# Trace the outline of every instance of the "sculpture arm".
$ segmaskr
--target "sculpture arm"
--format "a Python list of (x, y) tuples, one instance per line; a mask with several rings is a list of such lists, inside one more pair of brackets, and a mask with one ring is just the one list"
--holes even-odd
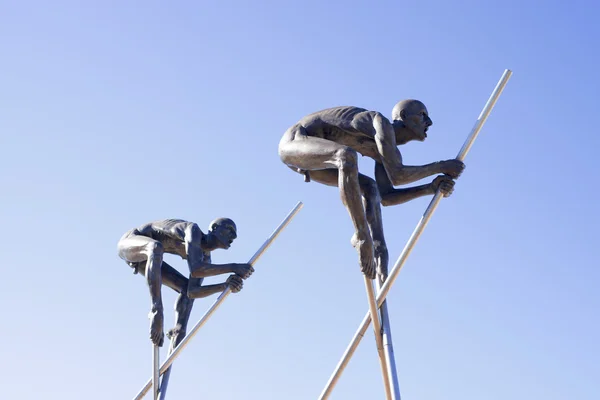
[(244, 264), (233, 263), (219, 264), (214, 264), (205, 261), (210, 261), (210, 257), (206, 258), (201, 247), (201, 243), (203, 234), (196, 224), (189, 224), (185, 231), (184, 240), (185, 248), (189, 270), (192, 278), (204, 278), (229, 273), (243, 274), (242, 267)]
[(223, 283), (219, 284), (208, 285), (202, 286), (200, 285), (188, 286), (187, 296), (193, 299), (206, 297), (216, 293), (220, 293), (224, 291), (228, 286), (232, 293), (238, 293), (242, 289), (243, 285), (243, 277), (236, 275), (230, 275), (227, 280)]
[(390, 206), (405, 203), (417, 198), (429, 195), (433, 195), (435, 191), (432, 184), (427, 184), (406, 188), (398, 189), (394, 188), (387, 174), (383, 165), (379, 163), (375, 163), (375, 176), (377, 184), (381, 197), (381, 204), (384, 206)]
[(226, 288), (226, 283), (222, 283), (218, 284), (207, 285), (201, 286), (189, 287), (187, 293), (189, 298), (193, 299), (202, 298), (210, 296), (214, 294), (223, 292)]
[(214, 264), (202, 262), (198, 262), (190, 266), (190, 273), (193, 278), (202, 278), (214, 276), (229, 273), (234, 273), (239, 274), (242, 267), (246, 266), (246, 264), (231, 263), (223, 264)]
[(443, 162), (436, 162), (420, 166), (411, 166), (403, 165), (401, 154), (397, 147), (393, 125), (389, 121), (389, 120), (379, 113), (374, 113), (373, 120), (374, 139), (376, 143), (378, 151), (381, 157), (381, 163), (387, 176), (389, 181), (395, 186), (414, 182), (435, 174), (443, 173)]

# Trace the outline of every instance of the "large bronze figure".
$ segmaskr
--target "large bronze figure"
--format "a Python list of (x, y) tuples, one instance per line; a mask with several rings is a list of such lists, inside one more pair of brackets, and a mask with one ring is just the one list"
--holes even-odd
[[(459, 177), (465, 165), (457, 159), (441, 161), (421, 166), (408, 166), (403, 164), (401, 154), (397, 146), (415, 140), (424, 141), (432, 121), (424, 104), (417, 100), (405, 100), (396, 104), (392, 112), (392, 122), (378, 112), (352, 106), (331, 108), (308, 115), (287, 130), (279, 143), (279, 154), (283, 162), (293, 170), (304, 175), (307, 182), (311, 180), (331, 186), (339, 186), (342, 201), (349, 213), (355, 229), (351, 242), (358, 252), (361, 271), (373, 280), (377, 271), (382, 282), (386, 280), (389, 257), (384, 237), (380, 207), (400, 204), (425, 195), (433, 195), (438, 188), (447, 197), (453, 192), (454, 180)], [(358, 172), (358, 154), (372, 158), (375, 162), (375, 180)], [(435, 174), (444, 174), (437, 177), (429, 184), (399, 189), (393, 187), (408, 184)]]

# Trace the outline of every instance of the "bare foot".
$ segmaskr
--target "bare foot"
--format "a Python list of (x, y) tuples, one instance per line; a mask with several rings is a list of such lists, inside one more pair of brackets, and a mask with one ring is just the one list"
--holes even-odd
[(352, 246), (358, 251), (359, 255), (359, 261), (361, 268), (361, 272), (370, 279), (375, 279), (375, 264), (372, 240), (370, 236), (366, 236), (366, 238), (361, 238), (355, 233), (352, 238), (351, 241)]
[(387, 268), (389, 260), (389, 257), (386, 245), (379, 241), (375, 240), (373, 241), (374, 251), (374, 255), (376, 267), (376, 272), (378, 280), (382, 283), (387, 279), (388, 273)]
[(149, 315), (151, 321), (150, 334), (150, 338), (153, 344), (157, 346), (162, 347), (164, 340), (164, 334), (163, 330), (164, 318), (162, 310), (152, 310)]
[(182, 325), (178, 324), (176, 326), (167, 332), (167, 338), (171, 339), (172, 340), (179, 335), (179, 334), (181, 330), (181, 326)]

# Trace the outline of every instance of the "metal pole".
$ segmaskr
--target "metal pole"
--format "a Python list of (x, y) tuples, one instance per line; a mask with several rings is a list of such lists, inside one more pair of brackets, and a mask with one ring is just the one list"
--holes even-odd
[[(172, 369), (172, 364), (165, 372), (162, 376), (162, 378), (159, 390), (159, 399), (161, 400), (165, 400), (166, 394), (167, 389)], [(172, 339), (170, 341), (170, 345), (168, 355), (170, 355), (173, 351), (175, 347), (175, 342), (176, 338), (175, 334)]]
[[(388, 375), (387, 375), (386, 380), (390, 386), (391, 396), (391, 400), (401, 400), (399, 383), (396, 369), (396, 365), (394, 353), (390, 322), (387, 306), (387, 301), (384, 300), (381, 306), (380, 310), (382, 330), (382, 337), (384, 353)], [(383, 282), (383, 281), (378, 280), (377, 285), (378, 292)]]
[[(381, 288), (377, 297), (377, 304), (381, 306), (405, 262), (430, 219), (442, 198), (442, 194), (438, 191), (434, 196), (399, 257), (386, 281)], [(462, 161), (466, 156), (506, 85), (512, 74), (512, 71), (506, 69), (480, 114), (471, 132), (463, 145), (456, 158)], [(330, 395), (341, 374), (352, 356), (370, 323), (370, 314), (367, 313), (351, 342), (347, 348), (319, 398), (321, 400), (327, 399)]]
[(159, 347), (153, 344), (153, 355), (152, 382), (153, 396), (154, 400), (158, 400), (159, 382), (159, 368), (160, 364), (159, 359)]
[(378, 309), (376, 305), (376, 301), (372, 283), (372, 280), (364, 276), (364, 280), (366, 289), (369, 306), (369, 311), (373, 325), (375, 338), (382, 374), (386, 396), (386, 400), (392, 400), (391, 391), (389, 377), (388, 379), (389, 374), (383, 347), (383, 341), (381, 327), (378, 314)]
[[(204, 315), (181, 342), (166, 359), (160, 368), (159, 373), (162, 374), (166, 371), (204, 324), (219, 307), (231, 292), (229, 285), (219, 296)], [(292, 210), (274, 231), (271, 235), (253, 256), (248, 263), (254, 265), (258, 260), (270, 246), (283, 230), (291, 221), (303, 206), (303, 202), (298, 202)], [(145, 385), (136, 396), (133, 400), (139, 400), (143, 398), (152, 385), (152, 378)]]

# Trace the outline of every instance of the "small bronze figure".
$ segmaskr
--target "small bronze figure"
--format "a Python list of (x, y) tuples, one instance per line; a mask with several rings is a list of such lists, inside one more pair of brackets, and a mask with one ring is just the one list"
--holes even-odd
[[(169, 332), (169, 336), (175, 339), (176, 346), (186, 334), (187, 324), (193, 303), (192, 299), (205, 297), (224, 291), (227, 284), (235, 294), (243, 287), (243, 279), (247, 279), (255, 270), (249, 263), (211, 264), (211, 252), (216, 249), (228, 249), (237, 236), (237, 229), (234, 222), (227, 218), (220, 218), (211, 222), (209, 232), (204, 234), (196, 223), (175, 219), (169, 219), (148, 223), (125, 233), (118, 243), (118, 255), (137, 273), (144, 275), (149, 286), (151, 299), (150, 324), (150, 339), (154, 345), (162, 346), (164, 339), (164, 320), (161, 287), (163, 283), (180, 294), (175, 304), (176, 318), (176, 326)], [(189, 280), (163, 260), (163, 253), (175, 254), (187, 261), (190, 273)], [(203, 278), (228, 273), (232, 273), (224, 283), (202, 286)]]

